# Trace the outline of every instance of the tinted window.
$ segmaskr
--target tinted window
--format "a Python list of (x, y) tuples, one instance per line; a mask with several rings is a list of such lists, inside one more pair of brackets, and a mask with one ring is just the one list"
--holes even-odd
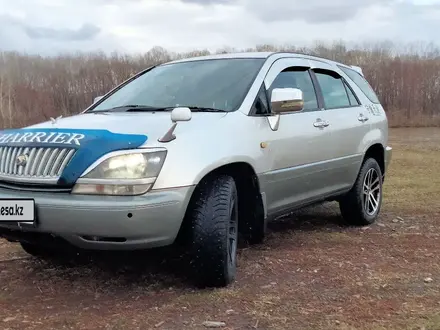
[(354, 106), (360, 105), (360, 104), (356, 97), (354, 93), (349, 86), (345, 83), (344, 86), (345, 84), (346, 89), (349, 99), (351, 105)]
[(266, 94), (264, 87), (262, 88), (261, 88), (256, 99), (254, 107), (255, 107), (255, 113), (258, 114), (266, 114), (270, 113), (269, 108), (269, 106)]
[(276, 77), (269, 90), (269, 95), (271, 95), (271, 91), (275, 88), (297, 88), (302, 90), (304, 98), (304, 110), (314, 110), (318, 108), (318, 106), (316, 94), (311, 77), (308, 71), (306, 71), (296, 68), (290, 68), (283, 71)]
[(370, 85), (364, 77), (354, 70), (346, 68), (346, 67), (339, 66), (340, 69), (352, 80), (362, 91), (369, 99), (371, 102), (376, 103), (380, 103), (380, 102), (376, 94)]
[(234, 111), (239, 107), (260, 69), (266, 59), (218, 59), (216, 60), (204, 60), (166, 64), (155, 68), (132, 81), (114, 93), (91, 111), (108, 109), (119, 106), (136, 104), (161, 108), (164, 107), (191, 106), (217, 108), (228, 111)]
[(346, 107), (350, 106), (350, 102), (345, 88), (343, 80), (340, 78), (336, 78), (328, 74), (320, 72), (316, 72), (316, 76), (319, 84), (321, 88), (326, 109), (327, 108), (335, 108)]

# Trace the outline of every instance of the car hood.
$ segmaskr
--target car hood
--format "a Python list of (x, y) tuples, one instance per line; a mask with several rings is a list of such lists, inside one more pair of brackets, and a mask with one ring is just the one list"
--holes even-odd
[[(54, 124), (50, 121), (30, 126), (26, 128), (36, 129), (40, 128), (49, 129), (73, 129), (84, 130), (88, 129), (97, 130), (102, 129), (118, 134), (134, 134), (147, 135), (147, 145), (156, 144), (157, 140), (165, 134), (172, 125), (170, 112), (146, 112), (104, 113), (86, 113), (59, 119)], [(190, 130), (197, 130), (202, 129), (225, 116), (228, 113), (216, 113), (194, 112), (190, 121), (186, 122), (182, 122), (178, 124), (175, 132), (181, 134)]]
[[(21, 129), (9, 129), (0, 131), (0, 153), (6, 152), (13, 158), (18, 156), (28, 158), (32, 151), (45, 149), (45, 155), (49, 155), (49, 150), (65, 150), (73, 155), (58, 180), (59, 185), (73, 185), (83, 172), (93, 163), (110, 152), (137, 148), (142, 146), (163, 147), (165, 145), (157, 141), (173, 126), (170, 118), (171, 112), (155, 113), (133, 113), (91, 113), (77, 115), (26, 127)], [(193, 113), (191, 121), (179, 123), (175, 131), (175, 135), (183, 134), (187, 131), (204, 130), (215, 122), (227, 115), (226, 113), (201, 113)]]

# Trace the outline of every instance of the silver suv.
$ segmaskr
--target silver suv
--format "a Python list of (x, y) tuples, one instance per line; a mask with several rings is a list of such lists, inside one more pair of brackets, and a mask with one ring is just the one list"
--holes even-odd
[(58, 118), (26, 128), (0, 131), (0, 235), (11, 241), (18, 241), (29, 254), (45, 256), (59, 250), (60, 242), (83, 249), (112, 250), (136, 250), (182, 243), (190, 257), (197, 285), (224, 286), (235, 280), (237, 241), (239, 237), (250, 243), (263, 242), (268, 221), (299, 207), (329, 200), (338, 201), (343, 218), (350, 224), (364, 226), (374, 222), (381, 210), (383, 181), (391, 156), (391, 149), (388, 145), (388, 126), (386, 114), (374, 92), (358, 68), (316, 57), (289, 53), (240, 53), (185, 59), (147, 68), (100, 98), (81, 114), (65, 118)]

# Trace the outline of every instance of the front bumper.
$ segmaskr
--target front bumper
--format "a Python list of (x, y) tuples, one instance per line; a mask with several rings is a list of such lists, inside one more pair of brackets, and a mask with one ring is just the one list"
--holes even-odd
[(22, 192), (4, 189), (0, 189), (0, 198), (34, 198), (36, 206), (37, 221), (36, 226), (14, 225), (0, 224), (0, 236), (8, 238), (8, 232), (20, 237), (20, 233), (26, 234), (31, 232), (56, 235), (79, 248), (101, 250), (131, 250), (165, 246), (173, 243), (178, 233), (195, 186), (190, 186), (163, 190), (151, 191), (144, 195), (131, 197), (74, 195), (67, 193), (48, 193)]

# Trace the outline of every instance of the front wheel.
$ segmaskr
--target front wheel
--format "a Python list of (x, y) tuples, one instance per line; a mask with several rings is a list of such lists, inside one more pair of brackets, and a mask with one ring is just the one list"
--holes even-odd
[(24, 251), (29, 254), (35, 257), (47, 259), (55, 258), (59, 256), (60, 252), (54, 248), (50, 248), (42, 246), (35, 244), (24, 242), (20, 242), (20, 244)]
[(372, 158), (368, 158), (363, 164), (353, 187), (347, 195), (340, 200), (340, 207), (341, 213), (345, 221), (350, 224), (362, 226), (369, 225), (375, 222), (379, 214), (382, 203), (382, 187), (383, 181), (382, 172), (380, 167), (376, 160)]
[(199, 286), (218, 287), (222, 287), (226, 286), (235, 280), (237, 263), (238, 216), (238, 196), (235, 182), (232, 177), (226, 175), (222, 175), (202, 182), (195, 192), (193, 202), (190, 207), (188, 216), (191, 223), (191, 239), (190, 254), (193, 274)]

